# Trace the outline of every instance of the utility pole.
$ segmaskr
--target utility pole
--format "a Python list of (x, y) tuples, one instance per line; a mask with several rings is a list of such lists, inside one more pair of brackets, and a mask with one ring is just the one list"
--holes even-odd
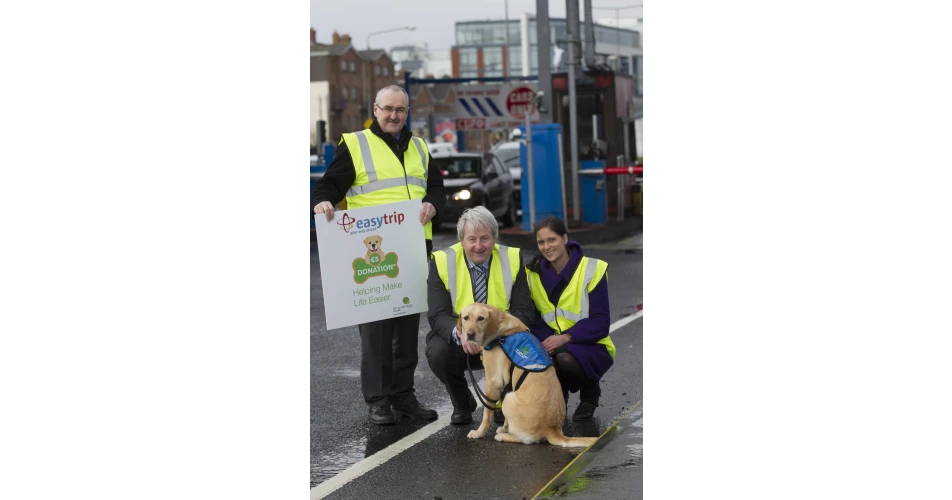
[(510, 42), (509, 37), (509, 27), (508, 4), (508, 0), (504, 0), (505, 10), (505, 23), (504, 27), (505, 37), (505, 41), (503, 71), (503, 76), (508, 78), (509, 74), (509, 56), (510, 58), (509, 49)]

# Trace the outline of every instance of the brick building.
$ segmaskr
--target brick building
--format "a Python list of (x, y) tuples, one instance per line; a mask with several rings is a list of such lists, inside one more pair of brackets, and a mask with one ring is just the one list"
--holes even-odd
[(349, 35), (333, 32), (331, 45), (316, 42), (316, 33), (312, 27), (310, 35), (310, 113), (311, 148), (317, 146), (317, 120), (326, 121), (326, 141), (335, 144), (339, 141), (341, 134), (365, 129), (364, 123), (372, 117), (372, 103), (377, 90), (387, 85), (401, 83), (394, 74), (394, 64), (384, 50), (357, 51), (353, 46)]

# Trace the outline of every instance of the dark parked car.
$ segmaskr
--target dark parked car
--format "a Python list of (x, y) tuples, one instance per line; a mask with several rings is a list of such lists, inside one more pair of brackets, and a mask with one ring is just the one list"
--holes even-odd
[(488, 209), (506, 226), (516, 225), (517, 196), (510, 171), (497, 156), (491, 153), (453, 153), (433, 155), (433, 162), (443, 173), (445, 190), (447, 194), (447, 202), (441, 216), (441, 222), (455, 224), (465, 209), (481, 205)]

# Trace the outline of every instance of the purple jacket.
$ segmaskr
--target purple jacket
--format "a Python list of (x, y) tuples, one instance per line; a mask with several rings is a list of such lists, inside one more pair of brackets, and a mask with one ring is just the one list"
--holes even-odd
[[(608, 335), (610, 324), (610, 315), (607, 278), (607, 273), (589, 294), (590, 308), (589, 317), (581, 320), (562, 333), (571, 334), (572, 340), (566, 346), (568, 350), (579, 362), (588, 378), (597, 382), (614, 363), (605, 346), (596, 342)], [(562, 293), (575, 272), (583, 256), (583, 249), (577, 242), (570, 240), (566, 247), (570, 255), (569, 260), (562, 272), (557, 274), (548, 261), (542, 258), (539, 267), (539, 275), (550, 302), (557, 305)], [(542, 341), (556, 333), (538, 315), (531, 327), (532, 333)], [(580, 388), (576, 386), (567, 388), (573, 393)]]

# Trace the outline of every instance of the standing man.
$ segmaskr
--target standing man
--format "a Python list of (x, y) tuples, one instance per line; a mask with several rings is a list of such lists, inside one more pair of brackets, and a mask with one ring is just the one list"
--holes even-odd
[[(432, 219), (443, 209), (446, 200), (441, 171), (433, 166), (425, 141), (413, 136), (406, 124), (410, 99), (402, 87), (391, 85), (378, 90), (373, 108), (375, 119), (370, 128), (359, 132), (342, 134), (336, 153), (324, 176), (316, 183), (312, 193), (311, 204), (316, 214), (325, 214), (328, 221), (333, 219), (335, 205), (346, 198), (348, 208), (360, 208), (413, 199), (423, 199), (418, 221), (423, 224), (428, 258), (432, 249)], [(395, 414), (431, 420), (437, 418), (437, 413), (420, 405), (414, 393), (414, 374), (418, 359), (417, 349), (420, 317), (419, 313), (358, 325), (361, 338), (361, 389), (369, 410), (369, 420), (376, 425), (394, 425)]]
[(446, 387), (454, 407), (451, 417), (451, 424), (468, 424), (473, 421), (472, 413), (477, 407), (476, 401), (469, 389), (464, 375), (467, 365), (467, 356), (472, 367), (482, 368), (480, 357), (481, 347), (474, 342), (464, 340), (455, 327), (461, 309), (474, 302), (486, 303), (507, 311), (527, 325), (532, 324), (536, 311), (530, 294), (520, 248), (497, 245), (498, 225), (492, 213), (482, 205), (463, 212), (457, 224), (457, 233), (460, 242), (444, 250), (433, 252), (428, 279), (428, 318), (431, 329), (426, 339), (426, 356), (431, 370)]

